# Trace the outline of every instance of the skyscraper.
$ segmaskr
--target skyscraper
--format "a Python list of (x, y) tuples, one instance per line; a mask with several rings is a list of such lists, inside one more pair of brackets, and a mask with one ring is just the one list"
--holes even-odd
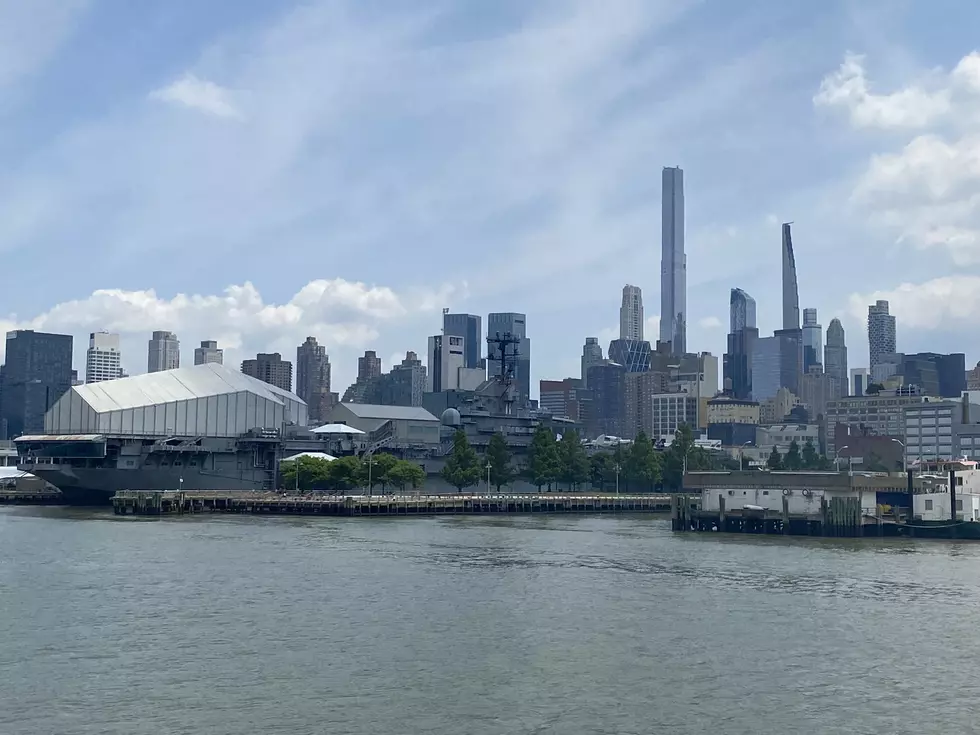
[(740, 288), (732, 288), (730, 296), (730, 331), (727, 341), (727, 350), (723, 358), (723, 388), (729, 395), (742, 400), (748, 400), (752, 394), (752, 360), (754, 346), (759, 334), (756, 324), (756, 302), (752, 297)]
[(6, 423), (8, 437), (15, 437), (23, 434), (44, 433), (44, 413), (72, 386), (72, 336), (37, 332), (30, 330), (17, 330), (6, 333), (5, 363), (0, 370), (0, 416)]
[(792, 241), (791, 228), (791, 223), (783, 223), (782, 228), (782, 296), (783, 330), (800, 329), (800, 313), (797, 276), (795, 258)]
[(435, 393), (451, 390), (456, 390), (460, 388), (460, 370), (465, 367), (465, 339), (459, 336), (447, 334), (441, 334), (428, 337), (428, 368), (426, 392)]
[(460, 313), (456, 314), (444, 312), (443, 319), (443, 334), (463, 337), (465, 346), (464, 367), (469, 368), (478, 368), (481, 362), (482, 354), (481, 344), (483, 340), (482, 333), (482, 320), (480, 316)]
[[(508, 333), (519, 339), (514, 377), (514, 381), (518, 394), (518, 403), (526, 405), (530, 399), (530, 384), (531, 344), (527, 334), (525, 313), (488, 313), (488, 335), (503, 334)], [(500, 374), (500, 360), (488, 358), (488, 366), (487, 377), (491, 378)]]
[(286, 391), (292, 391), (292, 362), (282, 360), (280, 353), (258, 353), (255, 359), (243, 360), (241, 367), (241, 372), (275, 386)]
[(157, 372), (179, 368), (179, 342), (175, 333), (167, 331), (153, 331), (152, 336), (148, 343), (148, 372)]
[(602, 347), (599, 345), (597, 337), (587, 337), (583, 349), (583, 353), (581, 359), (581, 379), (583, 388), (588, 388), (588, 371), (592, 366), (602, 364), (604, 361)]
[(822, 343), (823, 339), (822, 327), (817, 321), (817, 310), (813, 308), (804, 308), (803, 315), (802, 338), (803, 342), (803, 373), (809, 373), (812, 368), (822, 368), (823, 352)]
[(367, 350), (363, 356), (358, 358), (358, 364), (357, 381), (362, 382), (378, 377), (382, 374), (382, 362), (374, 350)]
[(837, 381), (837, 385), (835, 399), (848, 395), (848, 383), (847, 350), (845, 343), (845, 332), (839, 319), (833, 318), (828, 326), (826, 334), (826, 346), (824, 350), (824, 366), (825, 372)]
[(194, 349), (194, 365), (209, 364), (223, 364), (223, 350), (219, 348), (217, 341), (209, 340), (200, 342), (200, 347)]
[(875, 305), (869, 305), (867, 322), (869, 349), (869, 370), (873, 374), (876, 366), (882, 361), (883, 356), (896, 353), (897, 349), (896, 326), (896, 318), (889, 314), (889, 302), (885, 300), (877, 300)]
[(315, 337), (309, 336), (304, 343), (297, 348), (296, 369), (296, 394), (308, 404), (308, 421), (311, 426), (317, 426), (326, 422), (326, 418), (332, 406), (331, 393), (331, 367), (325, 347), (318, 344)]
[(686, 353), (686, 258), (684, 244), (684, 193), (682, 169), (665, 167), (662, 174), (662, 240), (660, 341), (671, 345), (671, 353), (675, 355)]
[(117, 379), (123, 376), (121, 364), (120, 339), (119, 335), (106, 332), (90, 333), (89, 346), (86, 353), (86, 370), (85, 383), (91, 383)]
[(620, 332), (619, 336), (621, 340), (643, 341), (644, 323), (642, 293), (640, 288), (632, 285), (627, 285), (623, 287), (620, 314)]
[(756, 302), (748, 293), (739, 288), (732, 288), (730, 295), (730, 332), (733, 333), (745, 328), (756, 328)]

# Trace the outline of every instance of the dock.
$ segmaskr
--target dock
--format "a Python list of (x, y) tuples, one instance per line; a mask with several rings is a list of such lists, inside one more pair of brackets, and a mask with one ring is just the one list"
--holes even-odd
[(31, 491), (20, 491), (13, 489), (5, 490), (0, 488), (0, 505), (60, 505), (64, 503), (61, 493), (55, 490)]
[(603, 494), (589, 493), (453, 494), (433, 495), (411, 494), (359, 495), (287, 495), (257, 492), (194, 492), (124, 491), (116, 493), (112, 500), (114, 514), (121, 515), (160, 516), (180, 514), (211, 513), (282, 515), (368, 516), (515, 514), (669, 513), (673, 497), (665, 494)]
[(896, 536), (908, 534), (909, 527), (897, 511), (885, 513), (882, 508), (873, 514), (863, 513), (860, 497), (843, 497), (821, 498), (815, 512), (790, 512), (789, 500), (784, 496), (781, 510), (775, 511), (760, 507), (727, 509), (724, 497), (718, 498), (718, 508), (703, 510), (689, 502), (691, 497), (682, 496), (674, 499), (671, 509), (672, 530), (679, 531), (790, 535), (836, 537)]

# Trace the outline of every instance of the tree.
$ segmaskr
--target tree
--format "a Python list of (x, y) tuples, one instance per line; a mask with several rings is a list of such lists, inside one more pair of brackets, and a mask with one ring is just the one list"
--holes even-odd
[(819, 457), (811, 439), (807, 439), (802, 451), (802, 466), (807, 469), (820, 469), (820, 457)]
[(607, 452), (598, 452), (589, 457), (589, 478), (592, 486), (602, 492), (610, 478), (614, 476), (614, 464), (613, 455)]
[(579, 485), (589, 479), (590, 462), (585, 449), (576, 430), (568, 430), (562, 436), (558, 444), (559, 472), (559, 479), (568, 484), (569, 490), (573, 490)]
[(511, 454), (505, 438), (501, 433), (497, 432), (491, 437), (485, 458), (490, 465), (490, 481), (499, 493), (503, 486), (511, 483), (516, 475), (512, 465)]
[(441, 474), (444, 480), (460, 492), (464, 489), (478, 484), (481, 476), (481, 469), (478, 455), (475, 450), (471, 447), (463, 430), (457, 430), (454, 436), (452, 449)]
[(403, 460), (398, 460), (386, 473), (387, 482), (391, 484), (401, 492), (409, 485), (414, 489), (421, 487), (424, 482), (426, 477), (426, 473), (419, 465), (409, 461)]
[(547, 485), (550, 491), (552, 484), (558, 479), (559, 471), (559, 454), (554, 434), (547, 426), (540, 425), (533, 436), (529, 451), (526, 472), (529, 481), (541, 490), (542, 486)]
[(332, 461), (308, 456), (300, 456), (280, 463), (280, 486), (288, 491), (309, 492), (316, 489), (324, 489), (329, 483), (329, 474)]
[(864, 463), (867, 470), (873, 472), (885, 472), (889, 471), (887, 465), (883, 462), (882, 458), (878, 453), (871, 451)]
[(362, 459), (360, 474), (360, 485), (367, 487), (371, 493), (375, 485), (381, 485), (382, 494), (385, 490), (388, 482), (388, 472), (394, 467), (398, 460), (392, 454), (382, 452)]
[[(673, 489), (682, 488), (684, 468), (693, 469), (699, 468), (697, 464), (691, 464), (692, 454), (695, 447), (693, 433), (690, 426), (682, 424), (678, 427), (671, 445), (664, 451), (663, 464), (663, 486)], [(700, 457), (696, 454), (694, 462), (700, 462)]]
[(782, 458), (776, 446), (774, 446), (770, 455), (767, 461), (767, 465), (770, 470), (778, 470), (782, 469)]
[(344, 492), (349, 491), (361, 485), (361, 479), (362, 462), (359, 456), (344, 456), (330, 462), (327, 474), (328, 485), (331, 490)]
[(626, 472), (630, 482), (635, 483), (635, 487), (642, 491), (652, 491), (662, 478), (662, 469), (661, 454), (656, 452), (651, 441), (642, 430), (635, 438), (627, 460)]
[(786, 470), (796, 471), (802, 468), (803, 464), (799, 446), (795, 438), (791, 443), (785, 456), (782, 461)]

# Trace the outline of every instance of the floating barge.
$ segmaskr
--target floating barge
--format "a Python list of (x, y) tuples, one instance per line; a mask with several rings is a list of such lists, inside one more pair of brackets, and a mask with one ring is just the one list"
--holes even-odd
[(431, 495), (414, 494), (380, 495), (289, 495), (255, 492), (192, 492), (124, 491), (115, 493), (112, 502), (114, 514), (151, 516), (198, 513), (225, 513), (291, 515), (360, 516), (450, 515), (547, 513), (556, 514), (633, 513), (668, 513), (672, 507), (671, 495), (619, 495), (566, 493)]

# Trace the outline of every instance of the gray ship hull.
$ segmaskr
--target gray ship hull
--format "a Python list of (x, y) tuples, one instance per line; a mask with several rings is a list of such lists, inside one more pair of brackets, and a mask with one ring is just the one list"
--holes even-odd
[(159, 467), (122, 470), (115, 468), (78, 468), (53, 466), (49, 468), (33, 467), (29, 472), (52, 484), (61, 492), (66, 505), (109, 506), (115, 492), (129, 490), (137, 491), (210, 490), (267, 490), (267, 480), (243, 473), (239, 476), (212, 474), (191, 468), (178, 469)]

